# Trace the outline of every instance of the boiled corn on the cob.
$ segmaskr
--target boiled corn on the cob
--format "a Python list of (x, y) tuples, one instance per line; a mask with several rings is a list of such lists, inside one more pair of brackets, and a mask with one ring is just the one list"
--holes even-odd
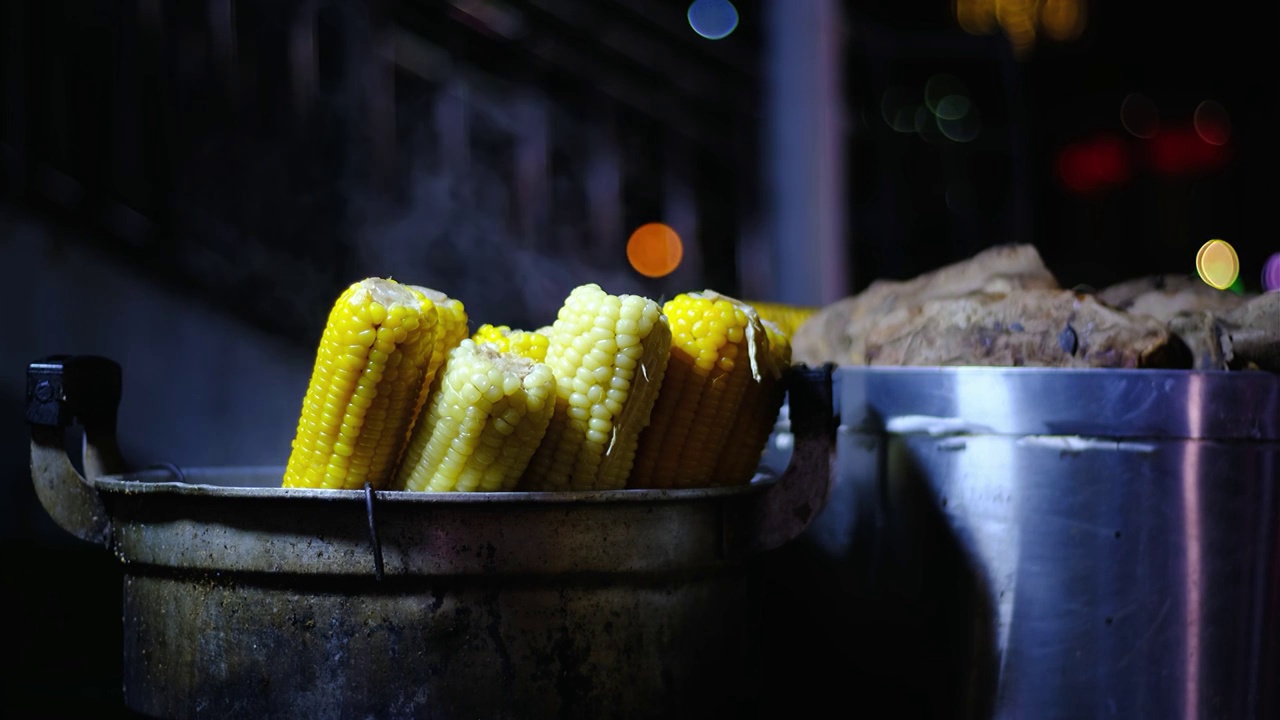
[(483, 343), (487, 342), (495, 345), (501, 347), (500, 343), (506, 341), (506, 332), (510, 331), (509, 326), (501, 325), (497, 326), (490, 324), (482, 324), (470, 338), (474, 342), (479, 343)]
[(432, 384), (451, 350), (467, 337), (469, 332), (467, 312), (462, 302), (436, 290), (419, 286), (410, 286), (423, 294), (437, 307), (439, 319), (439, 328), (433, 353), (429, 360), (424, 387), (424, 393), (432, 388)]
[(547, 359), (557, 381), (555, 411), (545, 437), (529, 467), (520, 489), (540, 491), (561, 490), (619, 489), (624, 488), (634, 460), (639, 435), (647, 425), (665, 374), (671, 341), (669, 325), (657, 302), (635, 295), (610, 296), (597, 285), (589, 284), (574, 289), (561, 308), (551, 330)]
[(549, 335), (535, 331), (513, 330), (506, 325), (496, 326), (486, 323), (478, 329), (471, 339), (478, 343), (488, 342), (498, 347), (501, 351), (514, 353), (538, 362), (545, 361), (547, 347), (549, 346)]
[(800, 326), (810, 317), (817, 312), (818, 308), (767, 302), (752, 302), (748, 302), (757, 312), (761, 318), (775, 323), (779, 329), (789, 337), (793, 336)]
[(791, 348), (788, 336), (773, 322), (761, 320), (768, 340), (767, 368), (762, 368), (759, 386), (744, 397), (731, 429), (729, 442), (723, 450), (711, 478), (711, 485), (735, 485), (748, 482), (755, 476), (768, 441), (775, 428), (785, 395), (784, 373), (791, 364)]
[(761, 398), (781, 374), (770, 356), (766, 330), (752, 306), (711, 291), (678, 295), (663, 306), (671, 325), (673, 339), (667, 376), (652, 415), (651, 424), (642, 436), (628, 487), (703, 487), (718, 483), (745, 482), (750, 479), (718, 472), (719, 467), (727, 462), (736, 472), (741, 465), (736, 455), (760, 453), (745, 444), (744, 437), (733, 435), (735, 426), (755, 428), (769, 408)]
[(467, 338), (451, 351), (437, 390), (433, 394), (397, 476), (395, 487), (413, 491), (494, 491), (513, 490), (546, 431), (554, 408), (555, 383), (550, 367), (510, 353), (503, 353), (491, 344), (478, 344)]
[(792, 352), (789, 335), (777, 323), (761, 317), (761, 325), (764, 327), (769, 344), (769, 357), (777, 368), (784, 371), (791, 365), (791, 356)]
[[(413, 438), (418, 419), (425, 410), (428, 397), (438, 389), (443, 365), (447, 359), (451, 350), (467, 337), (469, 330), (467, 313), (462, 302), (434, 289), (413, 285), (411, 288), (423, 294), (435, 305), (438, 315), (438, 324), (435, 343), (426, 366), (424, 378), (417, 403), (419, 409), (409, 430), (409, 438)], [(401, 453), (397, 460), (397, 467), (403, 461), (404, 453), (408, 451), (411, 443), (407, 442), (401, 447)], [(390, 489), (403, 489), (393, 483)]]
[(438, 313), (435, 304), (418, 290), (389, 279), (371, 278), (350, 285), (333, 306), (320, 344), (283, 481), (285, 487), (356, 489), (368, 482), (377, 490), (386, 486), (417, 414), (427, 369), (437, 339)]

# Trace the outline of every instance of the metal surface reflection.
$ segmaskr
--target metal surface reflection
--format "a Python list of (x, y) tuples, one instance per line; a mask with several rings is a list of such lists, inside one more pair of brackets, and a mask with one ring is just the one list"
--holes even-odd
[(1265, 718), (1276, 714), (1275, 672), (1280, 636), (1277, 476), (1280, 471), (1280, 378), (1270, 374), (970, 368), (840, 369), (840, 474), (828, 506), (806, 533), (807, 547), (843, 583), (847, 612), (881, 616), (882, 631), (869, 619), (847, 637), (834, 633), (829, 641), (857, 643), (864, 662), (890, 666), (884, 674), (918, 678), (927, 717), (1002, 718)]

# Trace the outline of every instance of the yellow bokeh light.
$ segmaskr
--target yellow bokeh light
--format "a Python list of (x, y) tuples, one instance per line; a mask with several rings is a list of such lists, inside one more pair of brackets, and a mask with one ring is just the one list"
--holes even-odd
[(1066, 42), (1079, 38), (1086, 24), (1087, 0), (952, 0), (953, 12), (958, 24), (965, 32), (976, 35), (989, 35), (999, 30), (1004, 32), (1018, 58), (1026, 57), (1036, 43), (1037, 35), (1041, 33), (1058, 42)]
[(1086, 3), (1075, 0), (1044, 0), (1040, 8), (1040, 21), (1048, 36), (1057, 42), (1068, 42), (1077, 38), (1083, 33), (1086, 17)]
[(966, 32), (976, 35), (990, 34), (996, 31), (998, 27), (994, 4), (988, 0), (954, 0), (954, 8), (958, 23)]
[(1217, 289), (1224, 290), (1230, 287), (1236, 280), (1239, 274), (1239, 260), (1236, 252), (1230, 244), (1220, 239), (1213, 239), (1204, 244), (1197, 253), (1196, 262), (1196, 270), (1201, 279), (1207, 284)]
[(632, 267), (639, 273), (647, 277), (660, 277), (670, 274), (679, 266), (683, 256), (683, 246), (680, 237), (670, 226), (656, 222), (643, 225), (634, 231), (627, 244), (627, 257)]

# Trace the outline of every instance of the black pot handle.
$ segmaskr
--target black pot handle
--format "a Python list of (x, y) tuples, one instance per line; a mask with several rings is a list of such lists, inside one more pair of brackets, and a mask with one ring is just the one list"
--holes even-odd
[[(92, 481), (101, 476), (123, 472), (124, 465), (116, 438), (116, 418), (123, 384), (120, 365), (104, 357), (56, 355), (31, 363), (27, 372), (26, 419), (31, 431), (31, 463), (32, 479), (39, 499), (54, 520), (72, 535), (105, 545), (110, 535), (110, 520)], [(85, 474), (81, 475), (70, 462), (65, 441), (65, 429), (76, 423), (84, 429), (83, 463)]]
[(831, 363), (820, 367), (795, 366), (789, 371), (788, 382), (789, 417), (794, 441), (791, 462), (772, 488), (765, 493), (757, 510), (753, 535), (755, 550), (769, 550), (778, 547), (800, 535), (825, 506), (834, 482), (836, 445), (836, 429), (839, 422), (835, 405), (834, 376), (836, 368)]

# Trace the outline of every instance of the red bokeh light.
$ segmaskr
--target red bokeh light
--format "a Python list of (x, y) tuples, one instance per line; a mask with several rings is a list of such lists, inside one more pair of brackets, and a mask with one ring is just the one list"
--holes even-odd
[(1225, 145), (1207, 142), (1194, 127), (1182, 126), (1162, 131), (1150, 140), (1150, 151), (1149, 158), (1153, 169), (1159, 173), (1169, 175), (1181, 175), (1217, 169), (1226, 163), (1229, 153)]
[(1056, 170), (1059, 179), (1068, 190), (1081, 194), (1094, 194), (1123, 185), (1131, 179), (1136, 169), (1147, 168), (1160, 176), (1184, 176), (1214, 171), (1223, 168), (1230, 160), (1233, 152), (1228, 141), (1229, 127), (1220, 131), (1209, 124), (1213, 121), (1200, 117), (1197, 122), (1162, 128), (1147, 140), (1136, 140), (1113, 134), (1098, 135), (1073, 142), (1063, 147), (1058, 153)]
[(1225, 145), (1229, 141), (1231, 133), (1231, 122), (1226, 110), (1218, 103), (1208, 100), (1201, 103), (1196, 109), (1193, 116), (1193, 126), (1200, 138), (1207, 143), (1218, 146)]
[(1131, 177), (1131, 162), (1127, 145), (1120, 139), (1111, 134), (1069, 144), (1060, 151), (1057, 164), (1058, 176), (1067, 188), (1077, 193), (1090, 193), (1120, 185)]

